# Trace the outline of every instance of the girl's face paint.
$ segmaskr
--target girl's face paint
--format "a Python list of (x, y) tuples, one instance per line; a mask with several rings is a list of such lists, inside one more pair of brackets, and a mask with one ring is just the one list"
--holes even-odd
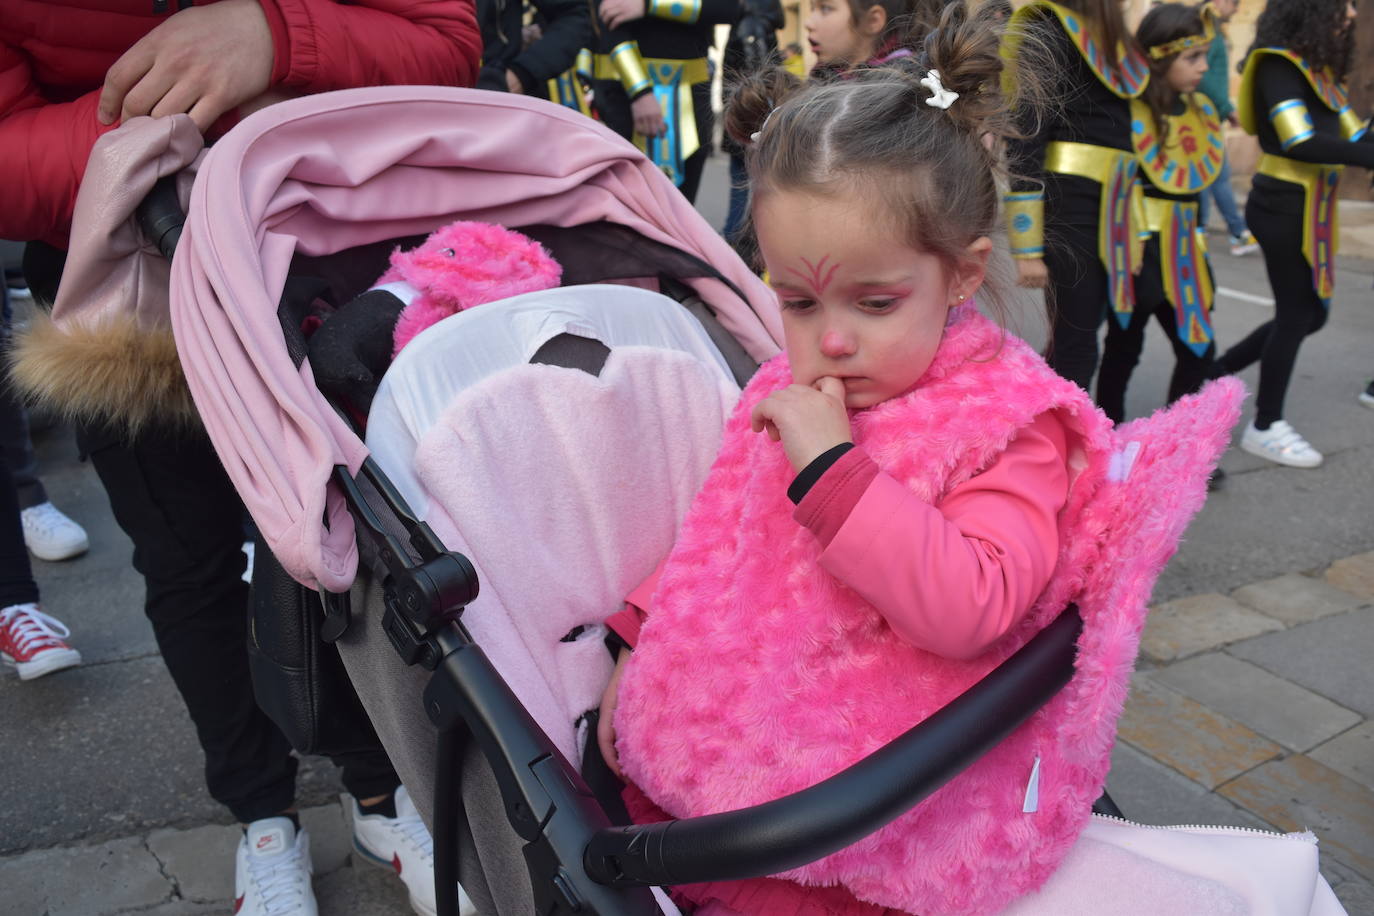
[(846, 408), (870, 407), (912, 388), (932, 362), (942, 337), (950, 307), (981, 283), (982, 269), (953, 278), (934, 254), (911, 247), (886, 227), (875, 224), (871, 210), (857, 205), (851, 196), (824, 196), (801, 192), (772, 191), (756, 202), (754, 216), (759, 241), (772, 283), (780, 298), (789, 364), (796, 383), (810, 385), (826, 375), (844, 382)]

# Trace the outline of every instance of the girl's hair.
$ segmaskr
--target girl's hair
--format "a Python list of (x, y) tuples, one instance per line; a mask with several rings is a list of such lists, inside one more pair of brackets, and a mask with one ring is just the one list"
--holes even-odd
[[(1179, 3), (1164, 3), (1151, 8), (1141, 22), (1136, 33), (1137, 42), (1146, 49), (1192, 35), (1205, 34), (1205, 22), (1200, 8)], [(1162, 147), (1168, 139), (1168, 119), (1179, 94), (1166, 83), (1165, 75), (1178, 56), (1178, 52), (1157, 60), (1147, 54), (1151, 75), (1141, 97), (1151, 109), (1156, 134)]]
[(1089, 31), (1102, 42), (1102, 51), (1112, 69), (1120, 64), (1117, 52), (1118, 44), (1130, 51), (1135, 45), (1135, 41), (1127, 26), (1122, 12), (1120, 0), (1059, 0), (1061, 5), (1078, 13), (1088, 20)]
[[(1257, 48), (1278, 47), (1293, 51), (1317, 70), (1329, 66), (1337, 82), (1343, 82), (1349, 71), (1354, 48), (1354, 29), (1348, 26), (1345, 18), (1346, 0), (1269, 0), (1256, 25), (1255, 39), (1246, 56)], [(1243, 70), (1246, 59), (1242, 59), (1237, 68)]]
[[(937, 255), (949, 270), (964, 260), (970, 242), (999, 232), (1000, 180), (1006, 177), (1000, 161), (1001, 140), (1018, 135), (1000, 88), (1003, 60), (999, 52), (1000, 25), (991, 9), (970, 14), (962, 1), (948, 4), (933, 28), (926, 32), (914, 55), (885, 66), (853, 71), (847, 78), (801, 84), (795, 77), (779, 69), (747, 76), (731, 100), (725, 118), (726, 131), (744, 147), (754, 201), (774, 191), (794, 191), (844, 195), (873, 210), (875, 220), (887, 219), (911, 246)], [(934, 94), (921, 80), (937, 70), (941, 85), (959, 96), (947, 110), (927, 104)], [(1007, 288), (994, 277), (991, 286), (986, 282), (979, 299), (1006, 315)], [(1018, 101), (1034, 94), (1035, 86), (1017, 86)]]

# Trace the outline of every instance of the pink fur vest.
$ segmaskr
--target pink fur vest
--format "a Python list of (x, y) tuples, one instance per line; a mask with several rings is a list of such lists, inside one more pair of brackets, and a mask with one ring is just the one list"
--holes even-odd
[[(978, 659), (944, 659), (898, 640), (874, 607), (818, 567), (819, 545), (794, 519), (785, 491), (793, 475), (780, 446), (748, 429), (751, 406), (792, 380), (782, 356), (764, 366), (750, 383), (726, 429), (723, 445), (665, 567), (650, 616), (621, 686), (616, 720), (621, 761), (628, 776), (662, 809), (677, 817), (755, 805), (812, 785), (872, 751), (938, 710), (1015, 650), (1073, 599), (1086, 618), (1078, 669), (1071, 684), (1021, 728), (943, 789), (885, 828), (837, 854), (782, 875), (805, 885), (843, 884), (861, 900), (922, 915), (994, 912), (1046, 881), (1082, 829), (1101, 789), (1151, 586), (1205, 494), (1205, 482), (1233, 424), (1240, 394), (1223, 385), (1210, 400), (1160, 415), (1187, 428), (1149, 432), (1191, 435), (1185, 456), (1169, 444), (1127, 447), (1082, 390), (1055, 375), (1031, 349), (968, 307), (955, 312), (932, 366), (911, 392), (852, 415), (854, 437), (883, 469), (931, 503), (993, 462), (1017, 433), (1044, 411), (1057, 410), (1071, 435), (1073, 484), (1060, 520), (1060, 558), (1051, 582), (1023, 622)], [(1023, 813), (1028, 780), (1038, 760), (1038, 807)], [(1145, 470), (1119, 482), (1132, 462)]]

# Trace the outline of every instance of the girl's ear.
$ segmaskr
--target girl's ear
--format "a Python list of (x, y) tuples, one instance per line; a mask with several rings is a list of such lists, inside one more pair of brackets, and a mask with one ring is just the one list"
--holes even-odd
[(993, 247), (991, 239), (985, 236), (980, 236), (968, 245), (955, 269), (949, 289), (951, 307), (967, 299), (980, 287), (985, 277), (989, 260)]
[(888, 24), (888, 17), (886, 9), (879, 3), (875, 3), (863, 12), (858, 21), (858, 32), (865, 37), (876, 40), (878, 36), (882, 35)]

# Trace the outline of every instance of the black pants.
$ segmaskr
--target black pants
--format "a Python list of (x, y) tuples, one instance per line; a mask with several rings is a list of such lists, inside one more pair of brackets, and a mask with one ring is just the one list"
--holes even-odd
[(1314, 289), (1311, 267), (1302, 253), (1302, 213), (1294, 213), (1288, 194), (1271, 195), (1257, 183), (1247, 202), (1245, 220), (1260, 244), (1275, 301), (1275, 317), (1256, 329), (1226, 352), (1219, 360), (1227, 372), (1235, 373), (1259, 361), (1260, 367), (1255, 423), (1262, 429), (1283, 417), (1284, 400), (1302, 340), (1325, 325), (1328, 311)]
[[(4, 447), (0, 449), (0, 608), (39, 601), (39, 592), (33, 577), (29, 555), (24, 539), (20, 517), (21, 509), (44, 501), (29, 502), (21, 492), (12, 467), (16, 459), (32, 461), (32, 449), (29, 444), (27, 421), (24, 408), (10, 388), (7, 370), (9, 355), (9, 302), (4, 280), (0, 276), (0, 309), (3, 313), (3, 324), (0, 328), (0, 412), (0, 435), (4, 436)], [(15, 438), (22, 432), (22, 443)]]
[(20, 517), (21, 508), (3, 450), (0, 450), (0, 608), (39, 601), (39, 592), (32, 573), (29, 555), (24, 539)]
[(1122, 328), (1114, 317), (1108, 317), (1106, 338), (1096, 386), (1096, 402), (1113, 422), (1120, 423), (1125, 417), (1124, 403), (1126, 388), (1143, 349), (1145, 332), (1152, 316), (1157, 319), (1172, 347), (1176, 359), (1168, 390), (1167, 403), (1172, 403), (1182, 396), (1196, 392), (1208, 378), (1215, 359), (1216, 346), (1213, 342), (1201, 357), (1181, 341), (1177, 331), (1174, 305), (1165, 296), (1160, 267), (1158, 235), (1147, 241), (1142, 268), (1135, 282), (1136, 304), (1128, 327)]
[(1051, 174), (1047, 176), (1045, 210), (1046, 240), (1045, 263), (1049, 276), (1046, 304), (1049, 311), (1051, 334), (1047, 363), (1061, 376), (1089, 391), (1098, 361), (1098, 332), (1108, 308), (1108, 277), (1099, 255), (1098, 228), (1100, 184), (1084, 178)]
[[(133, 565), (146, 581), (146, 611), (165, 663), (187, 707), (206, 757), (206, 778), (210, 794), (243, 823), (278, 814), (294, 804), (296, 764), (287, 739), (257, 705), (249, 673), (247, 650), (248, 585), (241, 578), (245, 568), (242, 504), (203, 431), (152, 427), (130, 440), (122, 434), (96, 427), (77, 431), (82, 450), (88, 453), (108, 494), (116, 521), (134, 543)], [(380, 743), (376, 749), (334, 758), (346, 789), (359, 799), (390, 793), (400, 782)]]
[(13, 387), (9, 375), (12, 314), (12, 307), (5, 285), (0, 281), (0, 316), (3, 322), (0, 328), (0, 445), (3, 449), (20, 509), (32, 508), (49, 500), (44, 486), (38, 476), (36, 460), (30, 434), (27, 410)]

